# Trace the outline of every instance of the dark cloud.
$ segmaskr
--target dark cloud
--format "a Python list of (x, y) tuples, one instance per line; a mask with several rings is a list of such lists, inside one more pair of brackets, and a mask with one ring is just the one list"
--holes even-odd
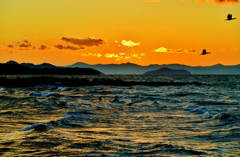
[(76, 45), (81, 46), (90, 46), (88, 47), (95, 46), (99, 46), (100, 44), (104, 44), (104, 40), (100, 39), (90, 38), (81, 39), (73, 38), (62, 37), (62, 40)]
[(195, 0), (199, 3), (202, 3), (210, 1), (217, 4), (238, 4), (239, 0)]
[(73, 46), (69, 46), (68, 44), (68, 46), (58, 45), (54, 45), (54, 47), (55, 47), (62, 50), (63, 49), (75, 50), (84, 49), (83, 47), (78, 48)]
[[(48, 46), (42, 45), (37, 49), (42, 50), (44, 50), (48, 48), (46, 47)], [(35, 49), (35, 48), (36, 47), (32, 48)]]
[(31, 43), (29, 41), (25, 40), (23, 40), (23, 43)]
[(14, 48), (14, 45), (8, 45), (9, 48)]
[[(27, 40), (23, 40), (22, 42), (12, 42), (15, 43), (15, 46), (20, 47), (20, 48), (28, 48), (28, 47), (31, 47), (32, 46), (31, 43), (28, 41)], [(8, 47), (12, 45), (8, 45)], [(13, 47), (10, 47), (13, 48)], [(13, 46), (13, 45), (12, 46)]]
[(20, 43), (19, 47), (23, 47), (28, 48), (26, 47), (31, 47), (31, 44), (23, 44), (25, 43), (21, 44)]

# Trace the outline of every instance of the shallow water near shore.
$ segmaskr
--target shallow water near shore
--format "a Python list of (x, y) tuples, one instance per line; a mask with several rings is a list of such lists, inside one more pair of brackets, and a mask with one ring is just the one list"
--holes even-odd
[(52, 85), (41, 85), (32, 87), (14, 88), (0, 87), (0, 155), (5, 156), (240, 156), (240, 75), (236, 75), (230, 76), (226, 75), (190, 76), (117, 76), (82, 76), (89, 79), (97, 78), (107, 78), (122, 79), (132, 81), (147, 81), (200, 82), (204, 85), (162, 86), (100, 86), (68, 87)]

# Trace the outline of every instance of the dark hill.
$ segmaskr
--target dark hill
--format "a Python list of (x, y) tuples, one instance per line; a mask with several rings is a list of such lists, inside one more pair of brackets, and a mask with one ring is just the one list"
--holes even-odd
[(22, 63), (20, 64), (12, 60), (11, 60), (6, 63), (4, 64), (11, 64), (18, 65), (22, 65), (26, 67), (33, 68), (43, 69), (46, 68), (63, 68), (61, 67), (55, 66), (51, 64), (47, 63), (44, 63), (37, 65), (30, 63)]
[(16, 75), (21, 74), (38, 75), (98, 75), (102, 74), (98, 71), (94, 69), (88, 68), (45, 68), (41, 69), (37, 68), (32, 68), (26, 67), (22, 65), (16, 64), (0, 64), (0, 75)]
[(160, 69), (152, 71), (150, 71), (143, 74), (147, 75), (191, 75), (191, 73), (185, 70), (181, 69), (170, 69), (165, 67)]
[(18, 65), (18, 63), (12, 60), (11, 60), (6, 63), (4, 64), (11, 64)]
[(44, 64), (36, 65), (35, 64), (35, 68), (41, 69), (48, 68), (60, 68), (62, 67), (58, 67), (48, 63), (42, 63)]

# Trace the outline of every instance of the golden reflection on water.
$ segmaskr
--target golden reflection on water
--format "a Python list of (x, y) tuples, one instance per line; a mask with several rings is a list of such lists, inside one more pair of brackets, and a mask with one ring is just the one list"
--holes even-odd
[[(198, 114), (183, 110), (183, 107), (194, 102), (201, 104), (205, 102), (212, 103), (214, 95), (208, 95), (212, 92), (223, 92), (223, 90), (210, 89), (208, 94), (204, 95), (203, 87), (192, 87), (187, 86), (181, 87), (150, 87), (146, 86), (126, 87), (106, 87), (102, 86), (90, 87), (73, 87), (71, 90), (62, 92), (63, 97), (48, 97), (28, 96), (31, 91), (54, 92), (56, 90), (42, 86), (38, 87), (24, 88), (13, 88), (11, 93), (9, 88), (5, 93), (0, 93), (0, 155), (7, 156), (52, 156), (56, 155), (63, 156), (99, 156), (103, 155), (128, 156), (145, 156), (158, 155), (181, 156), (215, 156), (219, 154), (239, 156), (239, 127), (239, 120), (231, 121), (225, 121), (209, 119), (202, 119)], [(53, 127), (47, 130), (41, 131), (31, 129), (27, 131), (21, 131), (24, 127), (34, 124), (54, 122), (64, 117), (67, 112), (80, 113), (83, 111), (87, 113), (76, 117), (81, 120), (70, 124)], [(232, 95), (220, 94), (216, 95), (223, 101), (228, 104), (227, 108), (223, 105), (219, 105), (223, 111), (239, 112), (239, 105), (234, 104), (230, 105), (233, 100), (240, 100), (239, 96), (236, 95), (236, 91), (231, 91)], [(125, 105), (133, 101), (129, 99), (122, 99), (118, 102), (113, 102), (114, 95), (126, 93), (132, 95), (136, 94), (145, 95), (141, 99), (135, 100), (131, 106)], [(99, 103), (99, 96), (103, 96), (102, 101)], [(61, 106), (61, 102), (66, 102), (66, 106)], [(75, 123), (82, 124), (76, 127)]]

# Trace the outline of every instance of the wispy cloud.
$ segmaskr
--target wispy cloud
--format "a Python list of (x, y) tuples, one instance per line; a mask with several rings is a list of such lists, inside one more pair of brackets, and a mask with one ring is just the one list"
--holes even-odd
[[(117, 60), (126, 59), (136, 58), (141, 59), (141, 57), (139, 55), (135, 54), (129, 55), (131, 54), (119, 53), (108, 53), (104, 55), (106, 56), (104, 57), (109, 58), (113, 58)], [(143, 54), (140, 55), (143, 56)]]
[(188, 49), (178, 49), (174, 50), (172, 49), (168, 49), (164, 47), (160, 47), (160, 48), (154, 50), (154, 52), (167, 53), (195, 53), (197, 52), (193, 49), (192, 48)]
[(164, 47), (160, 47), (160, 48), (153, 50), (156, 52), (167, 52), (168, 50), (168, 49)]
[[(44, 50), (48, 48), (47, 46), (43, 45), (42, 45), (37, 49), (42, 50)], [(35, 50), (35, 47), (34, 48)]]
[(130, 40), (128, 41), (124, 40), (123, 39), (121, 43), (123, 43), (121, 44), (128, 47), (139, 46), (140, 44), (140, 42), (134, 42)]
[(70, 50), (74, 50), (85, 49), (82, 47), (78, 48), (78, 47), (71, 46), (67, 45), (69, 46), (57, 45), (55, 45), (53, 46), (61, 50), (66, 49)]
[(91, 56), (98, 57), (98, 58), (102, 56), (102, 54), (98, 53), (92, 53), (86, 52), (88, 53), (81, 53), (82, 56)]
[(20, 43), (19, 47), (23, 47), (28, 48), (26, 47), (31, 47), (31, 44), (23, 44), (25, 43), (21, 44)]
[(9, 45), (6, 47), (13, 48), (14, 48), (14, 45)]
[(104, 40), (102, 39), (90, 38), (80, 39), (76, 38), (72, 38), (62, 37), (62, 40), (70, 43), (73, 44), (80, 46), (89, 46), (87, 47), (95, 46), (99, 46), (100, 44), (104, 44)]
[[(29, 47), (32, 47), (31, 43), (28, 41), (26, 40), (24, 40), (20, 42), (13, 42), (17, 48), (18, 46), (19, 48), (19, 50), (28, 50)], [(14, 45), (10, 44), (7, 46), (10, 48), (14, 48)]]

